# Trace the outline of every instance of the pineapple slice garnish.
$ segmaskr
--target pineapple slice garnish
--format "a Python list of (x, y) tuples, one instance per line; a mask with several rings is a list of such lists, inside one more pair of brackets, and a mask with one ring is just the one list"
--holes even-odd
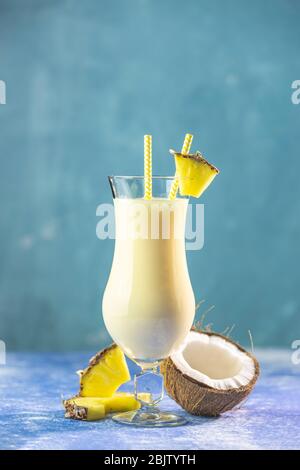
[[(103, 419), (108, 413), (132, 411), (140, 408), (140, 402), (135, 398), (134, 394), (125, 392), (118, 392), (109, 397), (82, 397), (76, 396), (67, 400), (64, 400), (63, 404), (66, 410), (65, 417), (69, 418), (89, 421)], [(138, 393), (138, 399), (146, 403), (151, 400), (151, 393)]]
[(184, 196), (191, 196), (199, 198), (211, 183), (215, 177), (219, 172), (219, 170), (205, 159), (199, 151), (194, 154), (183, 154), (170, 149), (170, 153), (174, 156), (176, 165), (176, 175), (178, 179), (180, 194)]
[(100, 403), (98, 398), (92, 398), (78, 397), (74, 397), (63, 402), (66, 411), (64, 416), (67, 418), (82, 420), (87, 421), (92, 421), (99, 420), (105, 418), (105, 408), (104, 404)]
[(117, 344), (113, 344), (96, 354), (89, 362), (88, 368), (78, 372), (80, 379), (80, 390), (79, 395), (82, 397), (111, 397), (122, 384), (130, 380), (130, 375), (124, 354)]

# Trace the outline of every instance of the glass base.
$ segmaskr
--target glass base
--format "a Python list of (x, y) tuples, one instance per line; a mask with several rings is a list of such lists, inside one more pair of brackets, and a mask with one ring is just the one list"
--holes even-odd
[(188, 421), (184, 418), (182, 416), (171, 413), (156, 411), (148, 411), (142, 410), (138, 410), (115, 414), (112, 418), (116, 422), (127, 425), (143, 427), (157, 427), (178, 426), (185, 425)]

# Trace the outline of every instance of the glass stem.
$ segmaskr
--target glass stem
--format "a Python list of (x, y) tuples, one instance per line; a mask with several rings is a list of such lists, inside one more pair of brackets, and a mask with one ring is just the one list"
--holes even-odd
[(134, 391), (136, 400), (140, 402), (141, 406), (141, 411), (147, 413), (158, 413), (157, 404), (163, 399), (164, 393), (163, 381), (163, 377), (159, 370), (159, 366), (156, 362), (156, 364), (146, 367), (143, 365), (140, 373), (134, 375)]

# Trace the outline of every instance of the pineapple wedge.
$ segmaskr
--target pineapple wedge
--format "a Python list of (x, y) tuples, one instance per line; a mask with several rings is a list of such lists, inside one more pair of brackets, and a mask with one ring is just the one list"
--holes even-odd
[(189, 154), (185, 155), (170, 149), (170, 153), (175, 157), (176, 169), (176, 174), (178, 178), (180, 194), (186, 196), (191, 196), (199, 198), (211, 183), (215, 177), (219, 172), (219, 170), (211, 164), (202, 156), (200, 152), (196, 152), (196, 154)]
[[(140, 402), (135, 398), (134, 394), (125, 392), (117, 392), (111, 397), (106, 397), (101, 399), (103, 404), (105, 408), (106, 413), (122, 412), (135, 410), (140, 408)], [(138, 393), (138, 399), (144, 402), (150, 402), (151, 398), (151, 393)]]
[(101, 403), (98, 402), (99, 398), (94, 398), (74, 397), (74, 398), (67, 400), (63, 402), (66, 412), (65, 413), (65, 417), (68, 418), (89, 421), (93, 421), (103, 419), (105, 416), (105, 406)]
[[(134, 393), (118, 392), (109, 397), (80, 397), (76, 396), (64, 401), (63, 404), (66, 410), (65, 417), (69, 418), (92, 421), (93, 420), (98, 420), (104, 418), (109, 413), (131, 411), (140, 408), (140, 403), (135, 398)], [(149, 402), (151, 399), (151, 393), (141, 393), (137, 395), (139, 399), (145, 402)]]
[(99, 352), (90, 360), (87, 368), (82, 371), (79, 371), (80, 381), (80, 390), (79, 395), (82, 397), (111, 397), (122, 384), (130, 380), (130, 376), (127, 364), (123, 352), (116, 344), (112, 344), (111, 346)]

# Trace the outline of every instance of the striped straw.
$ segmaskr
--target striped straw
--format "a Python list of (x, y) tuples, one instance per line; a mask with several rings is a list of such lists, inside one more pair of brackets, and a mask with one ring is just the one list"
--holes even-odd
[[(188, 154), (190, 150), (193, 138), (193, 134), (186, 134), (185, 137), (181, 152), (184, 155)], [(176, 197), (178, 190), (179, 185), (179, 181), (175, 173), (175, 177), (172, 184), (169, 194), (169, 199), (173, 201)]]
[(144, 138), (144, 197), (147, 201), (152, 199), (152, 136), (150, 135), (145, 135)]

